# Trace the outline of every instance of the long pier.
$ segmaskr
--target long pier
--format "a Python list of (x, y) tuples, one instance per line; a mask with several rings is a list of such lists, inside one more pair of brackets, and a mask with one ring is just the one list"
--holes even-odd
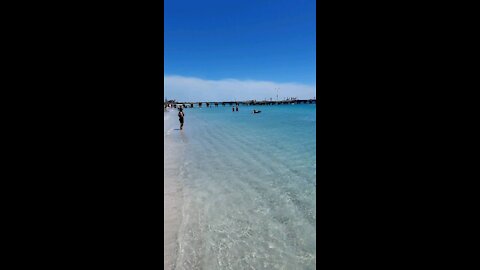
[(250, 106), (255, 106), (259, 105), (263, 106), (274, 105), (302, 104), (316, 104), (316, 99), (310, 99), (306, 100), (293, 100), (271, 101), (257, 101), (253, 100), (249, 101), (235, 101), (213, 102), (178, 102), (170, 103), (175, 107), (178, 105), (182, 105), (188, 108), (201, 107), (205, 106), (206, 107), (215, 106), (213, 107), (224, 106), (233, 106), (237, 105)]

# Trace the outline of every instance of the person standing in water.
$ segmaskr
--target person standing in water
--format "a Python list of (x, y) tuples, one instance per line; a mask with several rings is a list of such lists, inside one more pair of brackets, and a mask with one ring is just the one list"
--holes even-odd
[(237, 104), (236, 109), (237, 113), (239, 110), (239, 106)]
[(182, 108), (180, 108), (179, 111), (178, 115), (180, 124), (180, 130), (184, 129), (183, 128), (184, 122), (184, 113)]

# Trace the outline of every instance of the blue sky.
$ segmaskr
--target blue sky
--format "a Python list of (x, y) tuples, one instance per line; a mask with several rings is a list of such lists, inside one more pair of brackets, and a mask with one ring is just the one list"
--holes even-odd
[[(295, 84), (315, 88), (316, 80), (316, 0), (259, 0), (255, 1), (249, 0), (205, 0), (201, 1), (183, 0), (165, 0), (164, 57), (165, 80), (182, 78), (200, 80), (207, 83), (223, 82), (227, 80), (240, 82), (244, 86), (255, 82), (270, 83), (282, 89), (283, 83), (291, 86)], [(175, 86), (170, 82), (165, 83), (165, 95), (175, 95)], [(184, 89), (182, 93), (184, 99), (188, 97), (189, 90)], [(293, 92), (283, 92), (287, 96), (295, 96)], [(253, 87), (249, 95), (256, 95)], [(251, 98), (260, 99), (256, 96)]]

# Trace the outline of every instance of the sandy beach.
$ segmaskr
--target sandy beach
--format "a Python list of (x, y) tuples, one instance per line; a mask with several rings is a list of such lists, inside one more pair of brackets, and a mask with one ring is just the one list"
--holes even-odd
[(174, 127), (175, 121), (174, 112), (164, 112), (164, 148), (165, 146), (164, 155), (164, 269), (175, 269), (175, 260), (178, 249), (177, 235), (179, 227), (181, 223), (181, 195), (181, 187), (178, 180), (179, 175), (178, 164), (180, 155), (179, 154), (182, 150), (180, 146), (169, 136), (174, 129), (179, 127)]

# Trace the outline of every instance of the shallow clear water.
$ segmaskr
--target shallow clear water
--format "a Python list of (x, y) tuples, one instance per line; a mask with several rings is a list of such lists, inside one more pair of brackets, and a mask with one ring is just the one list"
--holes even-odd
[[(176, 130), (179, 126), (175, 111), (167, 113), (164, 133), (166, 177), (165, 188), (169, 190), (170, 200), (176, 201), (168, 212), (180, 215), (175, 222), (170, 222), (171, 239), (175, 239), (170, 253), (163, 255), (171, 258), (170, 269), (314, 269), (316, 256), (316, 124), (315, 105), (276, 105), (272, 106), (241, 106), (239, 112), (232, 112), (229, 107), (185, 109), (185, 125), (183, 131)], [(251, 114), (252, 109), (262, 110), (261, 114)]]

